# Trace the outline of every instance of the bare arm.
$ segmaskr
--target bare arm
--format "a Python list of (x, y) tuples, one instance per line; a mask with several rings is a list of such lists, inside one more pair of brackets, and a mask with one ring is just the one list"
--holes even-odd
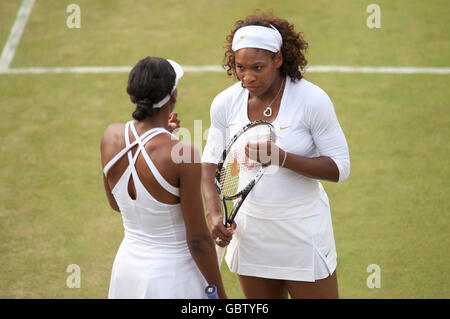
[(107, 181), (104, 175), (103, 176), (103, 181), (106, 194), (108, 201), (112, 209), (120, 213), (120, 210), (116, 201), (114, 197), (111, 192), (111, 190)]
[[(113, 124), (108, 127), (103, 134), (100, 147), (101, 155), (102, 168), (111, 160), (114, 155), (112, 152), (111, 148), (107, 141), (110, 136), (111, 135), (115, 125)], [(112, 209), (120, 213), (120, 210), (114, 197), (111, 192), (111, 190), (107, 180), (103, 173), (103, 181), (104, 187), (108, 201)]]
[[(217, 286), (219, 298), (227, 298), (222, 281), (217, 259), (215, 247), (207, 226), (205, 219), (202, 201), (200, 184), (201, 180), (201, 164), (197, 163), (182, 163), (180, 166), (180, 199), (181, 207), (186, 227), (187, 242), (192, 256), (201, 272), (209, 284), (213, 284)], [(192, 148), (194, 153), (196, 151)]]
[(202, 189), (206, 207), (206, 215), (208, 222), (211, 234), (213, 238), (219, 238), (223, 241), (218, 244), (222, 247), (228, 245), (232, 238), (232, 232), (226, 229), (226, 228), (223, 224), (223, 220), (221, 210), (221, 204), (219, 196), (214, 182), (216, 169), (217, 165), (210, 163), (202, 163)]
[(252, 159), (260, 162), (282, 166), (310, 178), (330, 181), (334, 182), (338, 182), (339, 178), (339, 170), (334, 161), (330, 157), (322, 156), (311, 158), (293, 154), (292, 153), (288, 153), (269, 141), (266, 143), (248, 143), (245, 150), (246, 156)]
[[(290, 169), (300, 174), (310, 178), (330, 181), (334, 182), (338, 182), (339, 178), (339, 172), (338, 168), (333, 160), (329, 157), (323, 156), (312, 158), (305, 157), (297, 155), (291, 153), (287, 153), (285, 163), (283, 167)], [(282, 162), (286, 153), (282, 150), (280, 150), (280, 156)]]

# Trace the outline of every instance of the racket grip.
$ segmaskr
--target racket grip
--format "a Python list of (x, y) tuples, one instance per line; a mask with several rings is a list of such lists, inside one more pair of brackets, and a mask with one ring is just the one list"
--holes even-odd
[(225, 247), (221, 247), (217, 245), (216, 246), (216, 252), (218, 261), (219, 269), (220, 269), (223, 259), (226, 249)]
[(205, 294), (208, 298), (209, 299), (220, 299), (218, 298), (217, 287), (214, 285), (208, 285), (205, 289)]

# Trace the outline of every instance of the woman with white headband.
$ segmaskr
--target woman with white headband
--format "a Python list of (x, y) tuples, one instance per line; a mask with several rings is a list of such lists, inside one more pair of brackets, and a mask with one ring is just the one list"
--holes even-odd
[[(300, 33), (296, 33), (289, 22), (269, 14), (253, 14), (236, 22), (234, 29), (227, 38), (228, 45), (225, 55), (225, 67), (229, 75), (234, 74), (239, 81), (216, 96), (211, 106), (211, 126), (202, 158), (202, 185), (206, 206), (206, 212), (211, 234), (219, 246), (228, 246), (225, 259), (231, 271), (237, 273), (246, 298), (286, 298), (289, 292), (291, 298), (338, 298), (337, 278), (336, 274), (337, 258), (328, 198), (320, 180), (343, 182), (349, 176), (350, 166), (348, 146), (331, 101), (324, 91), (304, 78), (302, 73), (307, 63), (304, 53), (308, 45)], [(247, 157), (257, 153), (256, 149), (264, 148), (265, 154), (278, 154), (278, 158), (272, 158), (271, 163), (280, 167), (271, 174), (265, 174), (247, 197), (238, 213), (231, 232), (222, 225), (220, 202), (214, 183), (215, 168), (226, 140), (246, 124), (256, 120), (265, 120), (272, 123), (277, 133), (277, 144), (248, 143), (246, 150)]]
[(135, 120), (122, 124), (112, 124), (105, 130), (101, 143), (101, 157), (104, 174), (103, 179), (107, 197), (112, 208), (121, 213), (124, 227), (124, 238), (114, 260), (109, 290), (109, 298), (206, 298), (205, 289), (208, 284), (216, 285), (220, 299), (226, 297), (223, 287), (213, 242), (208, 231), (203, 211), (200, 185), (201, 167), (200, 163), (185, 163), (172, 159), (172, 149), (182, 142), (182, 151), (198, 156), (195, 148), (178, 140), (171, 132), (179, 126), (179, 121), (173, 112), (177, 98), (177, 84), (183, 73), (181, 66), (174, 61), (152, 57), (148, 57), (138, 62), (129, 75), (127, 91), (136, 108), (132, 115)]

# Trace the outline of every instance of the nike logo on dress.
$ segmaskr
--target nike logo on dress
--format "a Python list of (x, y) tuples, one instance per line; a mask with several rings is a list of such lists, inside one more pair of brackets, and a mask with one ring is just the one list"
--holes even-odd
[(280, 130), (284, 130), (290, 127), (290, 124), (289, 126), (285, 126), (285, 127), (280, 126)]

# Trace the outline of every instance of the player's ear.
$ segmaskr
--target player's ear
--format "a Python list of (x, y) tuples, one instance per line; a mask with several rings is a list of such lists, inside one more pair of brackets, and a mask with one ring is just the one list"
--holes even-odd
[(274, 55), (273, 59), (275, 64), (275, 66), (277, 69), (281, 67), (283, 63), (283, 57), (281, 51), (279, 51)]

